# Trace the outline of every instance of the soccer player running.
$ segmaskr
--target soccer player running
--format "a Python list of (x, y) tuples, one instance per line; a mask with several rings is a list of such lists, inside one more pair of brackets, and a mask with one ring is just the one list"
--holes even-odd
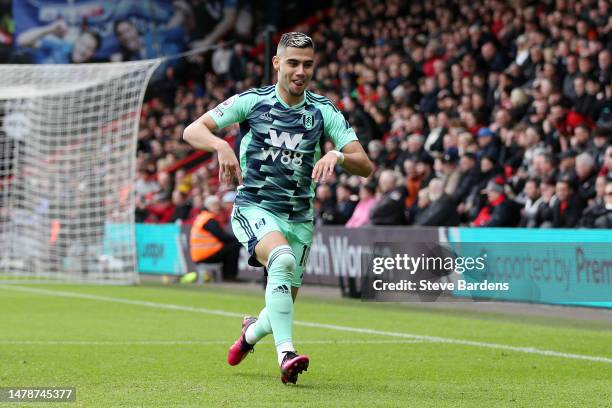
[[(237, 365), (252, 351), (255, 344), (268, 334), (273, 333), (283, 383), (296, 383), (298, 375), (308, 368), (309, 357), (297, 354), (293, 343), (292, 328), (294, 312), (294, 302), (301, 284), (313, 237), (313, 200), (316, 183), (330, 177), (336, 165), (340, 165), (350, 173), (366, 177), (372, 172), (372, 165), (348, 122), (328, 99), (306, 90), (314, 72), (314, 45), (311, 38), (302, 33), (292, 32), (282, 36), (272, 62), (278, 77), (276, 85), (253, 89), (231, 97), (189, 125), (184, 132), (184, 139), (196, 148), (217, 153), (221, 180), (230, 180), (235, 177), (239, 184), (231, 220), (234, 233), (250, 254), (249, 264), (256, 266), (266, 266), (268, 274), (264, 307), (257, 318), (248, 316), (243, 319), (241, 335), (228, 351), (228, 364)], [(242, 136), (239, 162), (228, 143), (211, 132), (239, 122)], [(329, 138), (336, 148), (321, 157), (325, 138)]]

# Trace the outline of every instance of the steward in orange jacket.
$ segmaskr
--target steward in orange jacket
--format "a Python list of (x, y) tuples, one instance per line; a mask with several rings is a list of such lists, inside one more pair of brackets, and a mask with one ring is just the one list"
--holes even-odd
[(238, 262), (240, 247), (240, 243), (232, 234), (228, 234), (222, 227), (219, 221), (220, 205), (218, 197), (214, 196), (208, 196), (205, 202), (205, 206), (195, 220), (190, 231), (190, 251), (192, 260), (196, 263), (223, 263), (222, 274), (224, 280), (235, 280), (238, 272)]

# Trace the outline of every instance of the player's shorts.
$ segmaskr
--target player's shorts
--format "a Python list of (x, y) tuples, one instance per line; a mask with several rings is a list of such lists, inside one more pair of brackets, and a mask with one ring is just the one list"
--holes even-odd
[(295, 287), (300, 287), (302, 282), (303, 274), (305, 268), (312, 243), (314, 226), (312, 222), (289, 222), (260, 207), (252, 205), (248, 205), (238, 207), (234, 206), (231, 219), (232, 228), (236, 237), (247, 250), (250, 255), (249, 264), (253, 266), (262, 266), (255, 258), (255, 247), (260, 240), (267, 234), (273, 231), (278, 231), (285, 237), (296, 258), (297, 266), (292, 279), (291, 285)]

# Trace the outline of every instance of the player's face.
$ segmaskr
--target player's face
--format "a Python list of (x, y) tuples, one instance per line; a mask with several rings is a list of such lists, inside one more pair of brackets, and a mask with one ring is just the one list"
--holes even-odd
[(304, 92), (309, 83), (312, 78), (314, 70), (314, 50), (311, 48), (300, 48), (288, 47), (273, 58), (273, 64), (275, 69), (278, 73), (278, 81), (280, 86), (292, 96), (301, 96)]

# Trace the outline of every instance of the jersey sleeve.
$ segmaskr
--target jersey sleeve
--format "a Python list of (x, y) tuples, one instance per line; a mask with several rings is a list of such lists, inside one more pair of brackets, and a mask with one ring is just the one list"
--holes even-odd
[(239, 123), (244, 121), (257, 101), (257, 95), (251, 94), (237, 94), (218, 105), (213, 109), (207, 112), (212, 118), (219, 129), (221, 129), (235, 123)]
[(334, 143), (336, 149), (340, 151), (349, 143), (358, 139), (354, 131), (348, 122), (341, 113), (341, 112), (331, 105), (325, 104), (321, 110), (323, 117), (325, 135)]

